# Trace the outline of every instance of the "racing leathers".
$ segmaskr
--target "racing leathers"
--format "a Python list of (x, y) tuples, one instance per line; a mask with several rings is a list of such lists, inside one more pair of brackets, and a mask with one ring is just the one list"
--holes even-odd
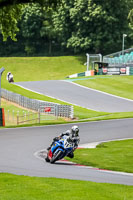
[(70, 152), (67, 156), (71, 158), (75, 157), (74, 156), (74, 152), (73, 154), (74, 151), (78, 146), (80, 139), (79, 137), (72, 137), (71, 135), (71, 131), (67, 130), (68, 131), (64, 132), (57, 137), (54, 138), (52, 144), (50, 145), (51, 146), (46, 149), (49, 150), (54, 143), (54, 142), (59, 140), (64, 136), (69, 136), (69, 140), (71, 144), (72, 142), (74, 145), (73, 151)]

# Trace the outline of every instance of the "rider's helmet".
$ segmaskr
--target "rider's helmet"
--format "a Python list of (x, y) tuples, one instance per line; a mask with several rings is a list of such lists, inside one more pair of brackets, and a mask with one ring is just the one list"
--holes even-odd
[(78, 137), (79, 136), (78, 132), (79, 134), (79, 129), (77, 125), (73, 125), (75, 126), (72, 126), (71, 131), (72, 137)]

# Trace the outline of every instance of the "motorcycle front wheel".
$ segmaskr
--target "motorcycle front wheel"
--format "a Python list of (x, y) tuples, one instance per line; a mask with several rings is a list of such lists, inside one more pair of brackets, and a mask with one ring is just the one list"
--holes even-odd
[(46, 162), (50, 162), (49, 157), (48, 159), (48, 155), (45, 159)]
[(62, 153), (62, 151), (58, 151), (52, 158), (50, 161), (51, 164), (55, 163), (55, 161), (59, 160), (60, 157)]

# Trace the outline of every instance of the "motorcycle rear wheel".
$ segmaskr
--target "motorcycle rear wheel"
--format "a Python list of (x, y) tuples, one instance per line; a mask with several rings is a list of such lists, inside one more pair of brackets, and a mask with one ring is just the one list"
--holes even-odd
[(54, 164), (59, 158), (62, 153), (62, 151), (58, 151), (52, 158), (50, 161), (51, 164)]

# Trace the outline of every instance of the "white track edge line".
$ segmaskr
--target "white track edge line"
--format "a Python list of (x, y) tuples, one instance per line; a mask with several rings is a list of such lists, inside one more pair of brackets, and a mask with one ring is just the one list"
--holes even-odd
[[(82, 168), (91, 169), (105, 173), (116, 174), (127, 176), (133, 176), (133, 173), (123, 172), (115, 171), (104, 169), (96, 168), (98, 167), (88, 166), (79, 165), (76, 163), (74, 163), (70, 161), (70, 163), (68, 160), (68, 163), (73, 164), (74, 167)], [(43, 161), (45, 160), (39, 156), (38, 157), (38, 153), (42, 151), (46, 151), (46, 149), (42, 149), (42, 150), (39, 151), (39, 150), (34, 153), (33, 155), (37, 158)], [(67, 161), (62, 161), (65, 162)], [(106, 142), (108, 142), (107, 140)]]
[(115, 95), (105, 92), (98, 90), (90, 88), (85, 86), (79, 85), (79, 84), (74, 82), (70, 82), (66, 80), (61, 80), (67, 82), (68, 82), (72, 84), (76, 85), (83, 88), (94, 91), (108, 95), (114, 97), (118, 98), (129, 101), (133, 102), (133, 100), (126, 98)]
[(77, 106), (88, 109), (94, 111), (100, 112), (102, 111), (91, 109), (93, 108), (84, 107), (80, 105), (72, 103), (73, 102), (66, 101), (59, 98), (58, 98), (48, 95), (38, 92), (34, 90), (28, 89), (28, 88), (15, 83), (15, 85), (16, 85), (24, 89), (35, 93), (38, 94), (49, 97), (53, 99), (55, 99), (61, 101), (65, 103), (67, 103)]

